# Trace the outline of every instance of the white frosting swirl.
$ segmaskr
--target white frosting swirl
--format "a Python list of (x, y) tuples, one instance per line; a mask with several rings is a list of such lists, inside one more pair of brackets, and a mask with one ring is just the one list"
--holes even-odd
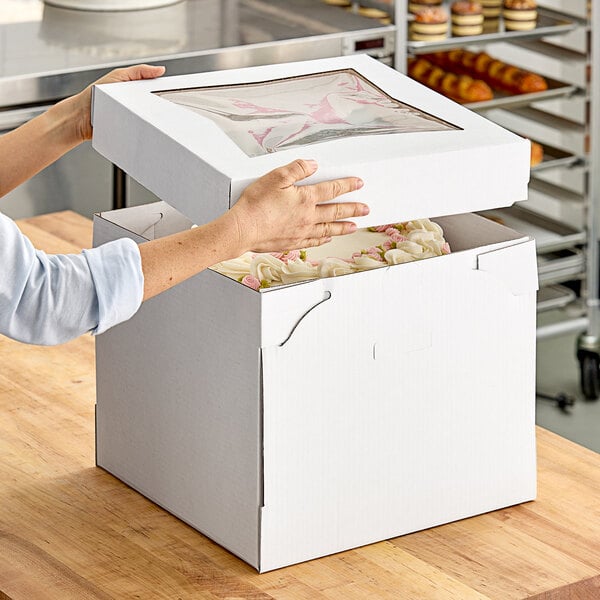
[[(377, 233), (375, 246), (353, 252), (348, 259), (337, 257), (327, 257), (315, 262), (306, 259), (306, 253), (302, 251), (257, 254), (247, 253), (235, 259), (221, 262), (210, 268), (241, 282), (247, 275), (254, 285), (258, 279), (261, 287), (294, 283), (319, 278), (338, 276), (389, 265), (396, 265), (450, 253), (450, 248), (443, 236), (442, 228), (436, 223), (427, 219), (417, 219), (409, 222), (382, 226), (368, 229)], [(345, 239), (351, 239), (352, 235)]]

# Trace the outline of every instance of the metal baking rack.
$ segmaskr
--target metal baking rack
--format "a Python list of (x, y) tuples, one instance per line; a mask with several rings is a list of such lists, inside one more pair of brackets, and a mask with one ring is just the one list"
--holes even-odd
[(557, 16), (556, 12), (538, 9), (538, 18), (536, 28), (530, 31), (510, 31), (505, 29), (502, 19), (498, 20), (498, 30), (474, 36), (450, 36), (446, 39), (433, 42), (414, 41), (408, 40), (406, 49), (412, 54), (418, 54), (443, 50), (447, 50), (469, 44), (487, 44), (498, 40), (507, 41), (538, 39), (542, 37), (564, 34), (575, 30), (580, 25), (572, 18), (567, 18), (563, 15)]
[(569, 97), (574, 95), (583, 93), (581, 89), (577, 86), (554, 80), (550, 78), (545, 78), (548, 84), (548, 89), (540, 92), (517, 94), (512, 94), (504, 93), (494, 90), (494, 98), (490, 100), (486, 101), (465, 104), (465, 106), (475, 111), (482, 111), (497, 108), (501, 108), (510, 109), (530, 105), (534, 102), (538, 102), (553, 99), (564, 97)]
[(550, 83), (549, 91), (515, 96), (498, 96), (490, 101), (465, 105), (507, 128), (542, 144), (544, 149), (544, 161), (532, 169), (528, 201), (511, 208), (484, 213), (536, 238), (540, 286), (538, 311), (557, 310), (553, 324), (538, 327), (538, 339), (568, 333), (580, 332), (577, 350), (581, 373), (581, 388), (586, 399), (597, 399), (600, 395), (600, 258), (599, 254), (600, 214), (596, 204), (600, 196), (600, 138), (589, 134), (600, 127), (600, 71), (591, 67), (600, 63), (600, 6), (584, 0), (538, 0), (538, 27), (528, 32), (505, 32), (501, 17), (496, 31), (468, 37), (449, 37), (441, 41), (425, 42), (408, 40), (408, 23), (407, 0), (395, 0), (395, 17), (398, 36), (404, 35), (406, 42), (403, 46), (397, 40), (396, 67), (405, 72), (407, 57), (465, 46), (475, 50), (486, 50), (493, 56), (544, 75)]

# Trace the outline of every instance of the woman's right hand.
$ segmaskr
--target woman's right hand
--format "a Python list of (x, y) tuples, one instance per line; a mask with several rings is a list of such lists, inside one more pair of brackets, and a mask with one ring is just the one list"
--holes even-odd
[(310, 185), (295, 185), (315, 173), (318, 167), (316, 161), (299, 159), (268, 173), (247, 187), (238, 201), (222, 218), (233, 219), (237, 233), (240, 254), (247, 251), (265, 252), (289, 250), (321, 245), (331, 240), (332, 236), (348, 234), (356, 230), (356, 225), (347, 219), (366, 215), (369, 211), (367, 205), (359, 202), (343, 202), (325, 203), (346, 193), (360, 189), (364, 183), (354, 176)]

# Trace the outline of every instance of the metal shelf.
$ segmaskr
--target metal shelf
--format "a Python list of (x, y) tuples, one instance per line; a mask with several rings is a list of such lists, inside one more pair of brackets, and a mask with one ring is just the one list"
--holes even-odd
[(496, 97), (491, 100), (465, 104), (466, 107), (475, 111), (482, 111), (500, 108), (515, 108), (529, 105), (534, 102), (563, 97), (570, 97), (576, 94), (582, 93), (580, 89), (576, 85), (570, 84), (547, 78), (545, 78), (548, 84), (548, 89), (541, 92), (522, 94), (504, 94), (495, 90)]
[(567, 168), (575, 166), (580, 166), (585, 164), (585, 159), (557, 148), (547, 145), (542, 144), (543, 152), (543, 161), (530, 169), (532, 173), (558, 168)]
[(563, 224), (518, 206), (513, 206), (505, 209), (488, 211), (480, 213), (484, 216), (500, 222), (510, 228), (533, 237), (536, 242), (536, 247), (538, 254), (542, 254), (554, 252), (584, 244), (586, 240), (586, 232), (578, 231)]
[(538, 275), (540, 285), (558, 283), (582, 278), (585, 274), (585, 257), (583, 251), (566, 249), (554, 253), (538, 255)]
[(537, 313), (551, 310), (563, 308), (576, 300), (577, 296), (573, 290), (561, 285), (551, 285), (540, 288), (537, 294)]
[(445, 50), (470, 44), (485, 44), (498, 41), (509, 42), (515, 40), (528, 40), (567, 33), (577, 28), (579, 24), (574, 20), (564, 18), (549, 10), (538, 8), (538, 26), (532, 31), (511, 31), (505, 30), (503, 20), (499, 19), (498, 31), (474, 36), (451, 36), (443, 40), (433, 42), (407, 41), (407, 48), (410, 53), (417, 54)]

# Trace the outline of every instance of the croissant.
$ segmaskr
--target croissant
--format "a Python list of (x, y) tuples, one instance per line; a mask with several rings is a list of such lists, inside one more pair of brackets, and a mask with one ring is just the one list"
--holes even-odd
[(477, 53), (462, 49), (457, 49), (447, 52), (438, 52), (423, 56), (428, 60), (441, 67), (459, 73), (482, 79), (494, 88), (517, 94), (540, 92), (548, 89), (548, 85), (545, 79), (541, 76), (496, 59), (484, 52)]
[(488, 85), (483, 81), (474, 79), (467, 75), (459, 75), (447, 72), (423, 58), (414, 58), (409, 60), (408, 69), (408, 74), (414, 79), (458, 102), (465, 103), (484, 101), (492, 99), (493, 95), (492, 91)]

